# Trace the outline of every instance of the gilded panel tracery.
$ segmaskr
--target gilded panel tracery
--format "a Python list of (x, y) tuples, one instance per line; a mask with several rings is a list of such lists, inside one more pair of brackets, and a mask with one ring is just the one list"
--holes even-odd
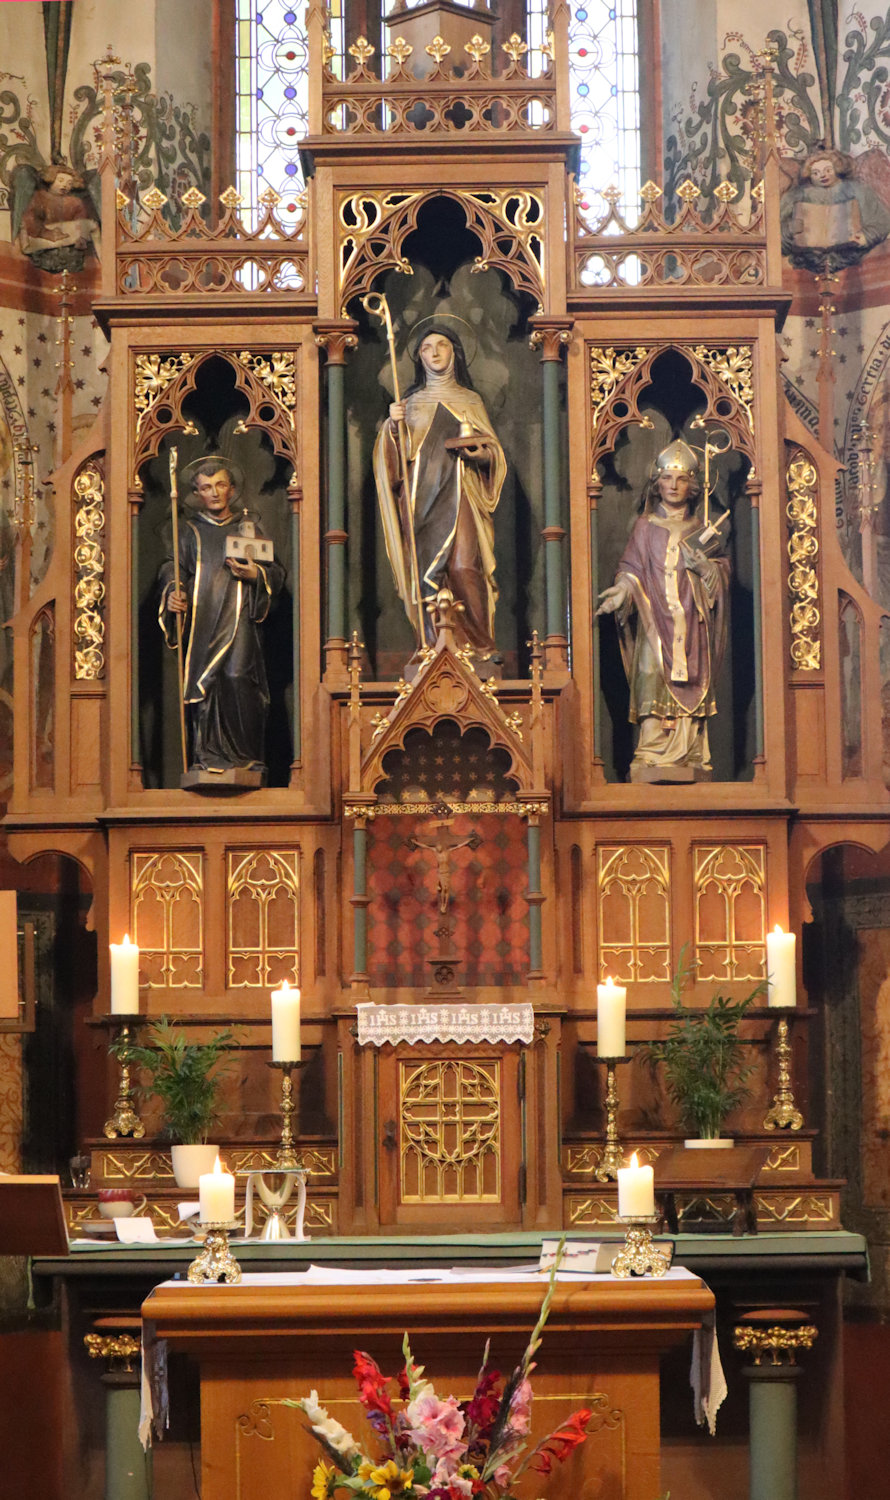
[(404, 252), (405, 243), (417, 227), (419, 212), (431, 197), (449, 196), (462, 206), (469, 229), (480, 241), (481, 252), (474, 261), (473, 270), (501, 269), (517, 291), (526, 291), (540, 308), (544, 304), (544, 199), (527, 189), (487, 189), (467, 190), (442, 188), (432, 192), (344, 193), (339, 202), (340, 245), (339, 250), (341, 311), (344, 316), (350, 301), (371, 291), (380, 272), (395, 270), (410, 275), (414, 271)]
[(299, 981), (299, 856), (296, 850), (271, 850), (227, 851), (228, 985), (233, 988), (280, 985), (285, 978), (292, 985)]
[(793, 667), (800, 671), (815, 671), (821, 668), (821, 618), (819, 604), (819, 580), (817, 568), (819, 551), (817, 498), (818, 494), (818, 474), (814, 465), (802, 449), (796, 449), (786, 470), (788, 534), (787, 546), (789, 561), (788, 588), (792, 597), (790, 654)]
[(76, 680), (98, 680), (105, 676), (104, 638), (105, 564), (104, 538), (105, 526), (103, 476), (96, 464), (90, 461), (80, 469), (74, 481), (76, 504), (74, 519), (74, 563), (75, 567), (73, 632), (74, 638), (74, 675)]
[(495, 1203), (500, 1200), (502, 1175), (501, 1059), (470, 1060), (450, 1058), (421, 1063), (401, 1061), (399, 1074), (400, 1162), (400, 1195), (402, 1203)]
[(670, 978), (670, 859), (668, 846), (655, 846), (602, 844), (597, 847), (597, 893), (599, 949), (599, 972), (622, 982), (632, 983)]
[(695, 936), (698, 980), (706, 981), (760, 980), (765, 974), (766, 896), (766, 850), (762, 844), (742, 845), (700, 845), (694, 849)]
[(195, 852), (166, 850), (159, 852), (135, 852), (132, 857), (130, 909), (135, 942), (140, 948), (140, 981), (152, 988), (201, 988), (203, 984), (203, 871), (201, 855)]

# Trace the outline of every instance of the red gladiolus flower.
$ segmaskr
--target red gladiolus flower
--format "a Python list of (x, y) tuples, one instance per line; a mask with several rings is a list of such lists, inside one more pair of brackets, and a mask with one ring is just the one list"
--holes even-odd
[(592, 1415), (590, 1410), (582, 1409), (577, 1412), (562, 1426), (549, 1435), (537, 1448), (528, 1465), (532, 1469), (545, 1475), (551, 1472), (554, 1460), (562, 1463), (572, 1451), (585, 1441), (587, 1434), (586, 1429)]
[(395, 1420), (388, 1388), (389, 1381), (382, 1373), (376, 1362), (366, 1353), (356, 1350), (354, 1354), (354, 1367), (353, 1372), (359, 1387), (359, 1398), (371, 1417), (376, 1413), (383, 1417), (390, 1424)]
[(501, 1378), (499, 1370), (486, 1370), (480, 1377), (472, 1398), (467, 1404), (465, 1410), (468, 1428), (472, 1428), (479, 1438), (488, 1438), (500, 1406), (500, 1396), (496, 1388)]

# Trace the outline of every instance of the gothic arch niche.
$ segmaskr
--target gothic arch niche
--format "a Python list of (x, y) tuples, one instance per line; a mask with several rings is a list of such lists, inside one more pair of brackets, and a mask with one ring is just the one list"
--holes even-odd
[[(238, 361), (220, 355), (208, 355), (195, 362), (165, 394), (163, 413), (169, 409), (168, 431), (157, 433), (136, 475), (144, 498), (139, 515), (135, 607), (138, 613), (138, 692), (141, 763), (145, 787), (178, 787), (182, 772), (176, 655), (166, 647), (158, 623), (158, 570), (172, 551), (170, 500), (169, 449), (177, 446), (179, 472), (207, 453), (223, 453), (241, 467), (245, 475), (244, 501), (273, 541), (276, 555), (288, 570), (285, 584), (262, 628), (265, 660), (271, 700), (266, 735), (266, 751), (270, 786), (287, 786), (292, 758), (292, 613), (294, 608), (289, 501), (294, 466), (260, 424), (268, 419), (270, 425), (281, 415), (275, 403), (244, 389), (245, 375)], [(189, 483), (180, 479), (180, 515), (188, 511)]]
[[(752, 512), (745, 484), (751, 465), (752, 441), (746, 412), (688, 350), (670, 346), (650, 355), (623, 381), (619, 381), (610, 397), (597, 407), (596, 388), (591, 388), (598, 434), (593, 453), (593, 469), (603, 481), (597, 509), (597, 591), (611, 584), (638, 512), (642, 493), (657, 454), (677, 435), (701, 452), (704, 433), (691, 425), (698, 415), (706, 416), (709, 433), (722, 425), (732, 439), (733, 448), (717, 461), (718, 477), (712, 493), (719, 509), (729, 507), (731, 530), (728, 548), (732, 572), (728, 604), (727, 647), (716, 687), (718, 711), (708, 722), (715, 781), (749, 780), (754, 774), (755, 734), (754, 622), (755, 616)], [(600, 683), (603, 703), (600, 751), (608, 781), (627, 780), (635, 737), (628, 719), (629, 693), (614, 616), (598, 621)], [(611, 356), (614, 350), (596, 351)]]
[[(462, 729), (454, 719), (444, 718), (428, 729), (409, 728), (402, 744), (386, 750), (375, 789), (380, 809), (368, 829), (368, 894), (371, 902), (368, 941), (368, 976), (373, 989), (422, 988), (431, 982), (440, 920), (437, 860), (431, 846), (436, 822), (447, 806), (453, 811), (448, 837), (455, 850), (448, 863), (457, 982), (462, 987), (523, 985), (529, 967), (528, 862), (525, 824), (515, 810), (519, 787), (508, 750), (493, 743), (485, 729), (475, 725)], [(484, 886), (488, 899), (480, 903), (477, 892)]]
[[(516, 677), (527, 669), (526, 643), (543, 614), (541, 471), (542, 431), (540, 355), (529, 348), (529, 319), (537, 309), (534, 257), (525, 252), (515, 267), (509, 260), (508, 230), (500, 237), (504, 253), (494, 258), (500, 269), (473, 269), (487, 247), (467, 221), (479, 217), (472, 205), (438, 192), (413, 208), (411, 229), (397, 244), (414, 271), (410, 276), (393, 268), (395, 255), (384, 261), (372, 285), (389, 300), (395, 329), (401, 392), (413, 381), (413, 366), (408, 354), (409, 334), (419, 320), (445, 312), (470, 326), (476, 350), (469, 369), (504, 449), (509, 470), (494, 518), (498, 599), (494, 633), (506, 677)], [(381, 680), (396, 678), (413, 649), (413, 633), (394, 586), (382, 536), (372, 470), (372, 445), (392, 399), (389, 354), (381, 322), (368, 316), (355, 296), (346, 309), (359, 323), (359, 345), (346, 366), (349, 419), (349, 591), (350, 629), (357, 629), (367, 649), (371, 677)]]

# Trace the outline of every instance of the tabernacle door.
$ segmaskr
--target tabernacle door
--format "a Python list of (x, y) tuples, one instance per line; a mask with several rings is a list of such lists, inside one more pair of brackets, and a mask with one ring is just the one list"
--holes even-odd
[(381, 1047), (378, 1062), (379, 1211), (381, 1231), (403, 1227), (436, 1233), (477, 1227), (518, 1227), (521, 1222), (522, 1186), (525, 1174), (521, 1050), (516, 1044), (430, 1044)]

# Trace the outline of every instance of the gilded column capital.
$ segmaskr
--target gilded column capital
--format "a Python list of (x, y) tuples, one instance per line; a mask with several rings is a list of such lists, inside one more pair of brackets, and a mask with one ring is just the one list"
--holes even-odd
[(127, 1333), (103, 1334), (93, 1332), (84, 1336), (84, 1344), (90, 1357), (107, 1360), (110, 1369), (118, 1369), (126, 1373), (134, 1373), (134, 1360), (138, 1360), (141, 1352), (141, 1344), (139, 1339)]
[(767, 1313), (749, 1315), (750, 1320), (733, 1327), (733, 1343), (735, 1348), (750, 1356), (753, 1366), (796, 1366), (798, 1351), (811, 1349), (819, 1333), (815, 1325), (802, 1321), (803, 1314), (787, 1314), (787, 1321), (771, 1322), (766, 1320), (782, 1317), (781, 1311), (771, 1310)]
[(356, 330), (358, 325), (353, 319), (348, 318), (318, 322), (314, 326), (316, 344), (325, 350), (328, 365), (345, 365), (347, 352), (357, 347), (358, 341)]
[(540, 348), (542, 362), (554, 361), (558, 362), (563, 351), (571, 341), (574, 320), (565, 316), (538, 315), (531, 319), (532, 332), (529, 341), (531, 348)]

